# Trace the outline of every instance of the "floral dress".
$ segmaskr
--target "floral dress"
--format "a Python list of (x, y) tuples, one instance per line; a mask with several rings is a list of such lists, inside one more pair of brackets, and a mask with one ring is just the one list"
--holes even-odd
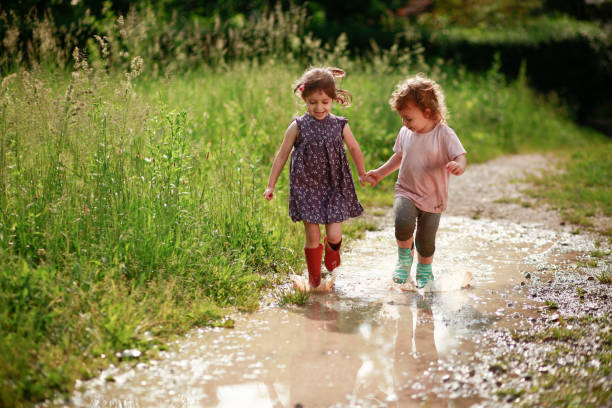
[(293, 147), (290, 165), (290, 184), (289, 213), (293, 221), (305, 221), (310, 223), (325, 224), (341, 222), (352, 217), (359, 216), (364, 210), (357, 197), (350, 168), (344, 147), (342, 134), (344, 126), (348, 123), (348, 119), (330, 114), (323, 120), (317, 120), (306, 113), (295, 119), (298, 127), (298, 135)]

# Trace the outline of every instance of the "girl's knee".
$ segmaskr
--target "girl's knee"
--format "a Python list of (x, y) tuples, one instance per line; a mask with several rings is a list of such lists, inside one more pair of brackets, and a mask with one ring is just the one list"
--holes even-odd
[(326, 225), (326, 233), (327, 241), (336, 244), (342, 241), (342, 224), (340, 223), (332, 223), (334, 224), (330, 224)]
[(395, 238), (399, 241), (407, 241), (411, 239), (413, 235), (413, 229), (407, 228), (403, 228), (396, 226), (395, 231)]
[(342, 241), (342, 235), (340, 234), (327, 234), (327, 241), (330, 243), (336, 244)]
[(402, 241), (406, 241), (412, 238), (414, 231), (415, 227), (415, 223), (411, 217), (406, 217), (396, 216), (395, 221), (395, 236), (397, 240)]
[(434, 255), (435, 251), (435, 243), (433, 242), (426, 242), (424, 243), (417, 240), (416, 243), (416, 247), (419, 254), (423, 257), (430, 257)]

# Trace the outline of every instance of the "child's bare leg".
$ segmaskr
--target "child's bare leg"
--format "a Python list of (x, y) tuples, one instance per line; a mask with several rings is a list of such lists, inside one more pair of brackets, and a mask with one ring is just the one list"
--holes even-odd
[(398, 247), (404, 249), (412, 249), (413, 247), (413, 242), (414, 240), (412, 236), (410, 239), (404, 241), (396, 240)]
[(419, 254), (418, 255), (418, 262), (424, 265), (428, 265), (433, 263), (433, 260), (434, 256), (425, 257)]
[(321, 235), (319, 224), (304, 222), (305, 232), (306, 237), (305, 248), (316, 248), (320, 245)]
[(331, 244), (338, 244), (342, 239), (342, 223), (339, 222), (337, 223), (326, 224), (326, 231), (327, 241)]

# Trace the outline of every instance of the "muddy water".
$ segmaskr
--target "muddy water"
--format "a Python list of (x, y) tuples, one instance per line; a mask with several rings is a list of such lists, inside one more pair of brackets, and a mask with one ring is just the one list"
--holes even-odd
[[(336, 287), (334, 293), (313, 295), (305, 307), (281, 307), (270, 305), (253, 314), (236, 316), (236, 329), (203, 328), (194, 331), (158, 360), (122, 368), (111, 367), (94, 380), (77, 384), (70, 407), (295, 407), (363, 406), (367, 407), (468, 406), (481, 400), (478, 395), (454, 394), (452, 388), (443, 397), (432, 391), (449, 380), (448, 362), (468, 359), (479, 346), (478, 333), (495, 326), (513, 327), (536, 312), (537, 306), (513, 290), (540, 261), (550, 255), (552, 246), (564, 245), (564, 238), (553, 232), (540, 230), (533, 226), (456, 217), (442, 217), (434, 265), (436, 284), (433, 291), (405, 292), (392, 283), (390, 278), (396, 259), (396, 250), (392, 226), (366, 234), (365, 239), (353, 242), (343, 255), (342, 266), (336, 270)], [(473, 277), (470, 288), (461, 288), (470, 273)]]

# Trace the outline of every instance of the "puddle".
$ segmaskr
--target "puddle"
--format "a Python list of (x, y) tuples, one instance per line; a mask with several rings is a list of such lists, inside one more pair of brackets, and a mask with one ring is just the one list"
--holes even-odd
[[(479, 333), (490, 327), (518, 327), (524, 319), (536, 315), (539, 305), (512, 288), (525, 280), (525, 274), (535, 270), (544, 260), (569, 251), (568, 241), (576, 238), (526, 225), (456, 217), (442, 217), (438, 234), (434, 273), (437, 289), (433, 292), (404, 292), (390, 282), (396, 259), (396, 249), (392, 226), (367, 234), (364, 240), (354, 242), (343, 255), (343, 264), (337, 270), (335, 291), (330, 294), (314, 294), (305, 307), (265, 307), (253, 314), (236, 316), (236, 329), (204, 328), (193, 331), (176, 345), (173, 351), (162, 353), (162, 359), (123, 368), (110, 367), (94, 380), (78, 383), (69, 407), (189, 407), (343, 407), (347, 406), (384, 407), (438, 406), (451, 407), (469, 406), (482, 400), (481, 396), (455, 393), (450, 388), (446, 394), (435, 391), (448, 381), (451, 362), (470, 360), (479, 346)], [(459, 289), (467, 273), (474, 275), (469, 289)], [(104, 381), (111, 375), (115, 382)]]

